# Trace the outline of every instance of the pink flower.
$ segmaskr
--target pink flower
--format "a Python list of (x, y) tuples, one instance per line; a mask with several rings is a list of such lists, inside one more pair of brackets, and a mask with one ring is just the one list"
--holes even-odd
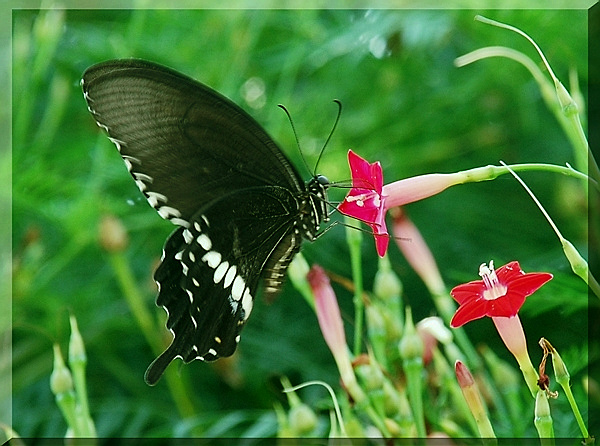
[[(322, 267), (314, 264), (307, 275), (307, 279), (313, 292), (315, 300), (315, 309), (319, 324), (325, 340), (328, 346), (336, 359), (343, 358), (342, 363), (347, 361), (344, 357), (348, 355), (348, 351), (342, 319), (334, 290), (332, 288), (328, 277)], [(349, 356), (347, 362), (350, 363)]]
[[(403, 208), (399, 207), (394, 209), (390, 212), (393, 218), (393, 233), (396, 238), (398, 248), (403, 253), (406, 260), (423, 281), (433, 295), (438, 296), (444, 296), (444, 300), (450, 304), (444, 306), (449, 309), (444, 313), (449, 313), (448, 316), (454, 311), (455, 307), (450, 297), (448, 296), (446, 287), (438, 268), (434, 257), (425, 240), (418, 229), (402, 209)], [(447, 314), (441, 314), (445, 317)]]
[(317, 265), (313, 265), (307, 275), (307, 279), (314, 296), (315, 302), (315, 309), (318, 321), (324, 338), (333, 355), (339, 371), (341, 379), (346, 389), (356, 403), (364, 400), (366, 396), (358, 384), (353, 368), (347, 344), (342, 320), (336, 296), (328, 277), (323, 269)]
[(451, 295), (460, 305), (451, 321), (451, 327), (459, 327), (470, 321), (486, 316), (493, 317), (513, 317), (518, 313), (526, 298), (533, 293), (553, 277), (551, 273), (525, 273), (521, 270), (518, 261), (511, 262), (495, 271), (492, 260), (489, 267), (485, 264), (481, 264), (479, 274), (483, 280), (474, 281), (454, 287), (451, 291)]
[(453, 185), (473, 180), (473, 176), (466, 175), (466, 172), (459, 172), (448, 174), (428, 174), (408, 178), (384, 185), (383, 180), (382, 168), (379, 162), (370, 163), (350, 150), (347, 154), (352, 176), (352, 188), (344, 200), (337, 208), (340, 213), (363, 221), (372, 228), (375, 239), (378, 254), (383, 257), (387, 249), (390, 237), (387, 231), (385, 216), (388, 209), (423, 199), (436, 194)]

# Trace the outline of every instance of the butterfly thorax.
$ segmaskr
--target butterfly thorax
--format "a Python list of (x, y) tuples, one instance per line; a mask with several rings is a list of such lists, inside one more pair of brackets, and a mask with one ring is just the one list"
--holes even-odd
[(294, 222), (293, 230), (284, 237), (273, 252), (266, 264), (263, 273), (265, 298), (269, 301), (274, 299), (281, 290), (287, 268), (293, 257), (300, 249), (302, 237), (312, 241), (317, 238), (321, 223), (329, 220), (327, 209), (327, 189), (329, 185), (328, 178), (318, 174), (307, 183), (305, 191), (296, 196), (298, 208), (298, 215)]
[(327, 209), (327, 189), (329, 186), (329, 181), (324, 175), (316, 175), (306, 184), (306, 194), (303, 195), (300, 204), (300, 216), (295, 225), (295, 231), (307, 239), (312, 241), (316, 238), (322, 222), (329, 220)]

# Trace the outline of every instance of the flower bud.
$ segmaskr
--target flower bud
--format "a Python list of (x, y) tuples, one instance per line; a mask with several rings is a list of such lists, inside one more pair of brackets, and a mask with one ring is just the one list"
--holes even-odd
[(78, 329), (77, 322), (73, 315), (70, 316), (71, 334), (69, 345), (69, 360), (72, 367), (74, 362), (81, 363), (85, 364), (87, 359), (83, 340), (81, 335)]
[(50, 379), (50, 386), (54, 395), (58, 396), (64, 394), (73, 390), (73, 382), (71, 374), (69, 370), (66, 366), (59, 347), (56, 343), (54, 346), (54, 367)]
[(417, 333), (412, 318), (412, 314), (409, 307), (406, 308), (405, 330), (399, 345), (400, 354), (403, 360), (421, 359), (424, 351), (424, 344), (420, 337)]
[(312, 409), (307, 404), (302, 403), (296, 405), (290, 409), (288, 416), (290, 430), (294, 433), (296, 437), (301, 437), (310, 433), (317, 427), (317, 417)]
[(369, 393), (382, 388), (384, 380), (384, 376), (378, 364), (373, 362), (373, 360), (367, 364), (359, 365), (355, 367), (356, 373), (360, 378), (363, 385), (365, 391)]
[(113, 216), (106, 215), (101, 218), (99, 229), (99, 238), (100, 244), (107, 252), (120, 252), (126, 249), (129, 242), (127, 232), (124, 226), (120, 220)]
[(538, 390), (535, 401), (534, 420), (534, 424), (539, 434), (540, 438), (554, 438), (553, 422), (550, 411), (547, 394), (543, 390)]
[(402, 292), (403, 287), (401, 282), (397, 275), (393, 272), (388, 256), (379, 258), (379, 266), (374, 279), (373, 287), (373, 291), (375, 295), (384, 301), (392, 299), (398, 299)]
[(296, 289), (304, 298), (309, 305), (314, 309), (314, 300), (312, 291), (307, 279), (307, 276), (310, 268), (307, 262), (300, 252), (298, 253), (289, 264), (288, 271), (288, 276), (292, 284)]
[(460, 361), (456, 361), (455, 368), (456, 377), (466, 402), (477, 424), (481, 437), (494, 438), (495, 436), (494, 432), (487, 414), (487, 411), (479, 393), (478, 388), (472, 375), (467, 366)]

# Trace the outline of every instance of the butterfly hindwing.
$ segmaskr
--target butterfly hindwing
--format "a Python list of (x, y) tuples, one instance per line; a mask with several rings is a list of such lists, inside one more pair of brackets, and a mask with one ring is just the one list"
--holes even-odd
[(267, 292), (277, 292), (291, 256), (299, 249), (300, 237), (293, 222), (298, 212), (299, 202), (287, 189), (275, 186), (262, 186), (233, 193), (204, 207), (192, 217), (188, 228), (181, 228), (174, 232), (166, 243), (162, 262), (154, 276), (160, 287), (157, 303), (168, 312), (167, 326), (174, 337), (170, 346), (149, 368), (146, 375), (147, 382), (153, 385), (171, 361), (179, 356), (186, 362), (196, 359), (209, 361), (233, 354), (240, 339), (240, 333), (252, 310), (260, 279), (264, 275), (271, 277), (266, 284)]

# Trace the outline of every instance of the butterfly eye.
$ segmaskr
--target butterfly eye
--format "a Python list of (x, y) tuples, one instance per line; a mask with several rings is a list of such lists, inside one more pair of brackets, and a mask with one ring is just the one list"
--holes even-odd
[(317, 175), (316, 178), (317, 182), (321, 185), (323, 186), (327, 186), (331, 183), (330, 182), (327, 177), (326, 177), (323, 175)]

